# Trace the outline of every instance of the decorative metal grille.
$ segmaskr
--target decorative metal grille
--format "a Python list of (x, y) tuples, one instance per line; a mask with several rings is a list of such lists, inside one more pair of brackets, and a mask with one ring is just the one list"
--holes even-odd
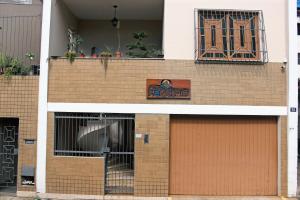
[(18, 148), (18, 119), (14, 119), (2, 118), (0, 120), (0, 192), (4, 189), (8, 188), (9, 187), (16, 186), (17, 182), (17, 178)]
[(263, 15), (261, 11), (232, 11), (210, 10), (196, 10), (196, 40), (195, 59), (199, 62), (229, 62), (264, 63), (268, 62), (267, 48)]

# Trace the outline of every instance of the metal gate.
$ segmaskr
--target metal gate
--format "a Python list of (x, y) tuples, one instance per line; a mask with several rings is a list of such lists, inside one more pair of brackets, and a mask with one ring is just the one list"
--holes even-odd
[[(134, 187), (134, 123), (134, 117), (127, 116), (127, 117), (106, 116), (106, 120), (115, 121), (114, 134), (109, 133), (107, 149), (105, 151), (105, 194), (132, 194)], [(107, 131), (112, 131), (107, 129)]]
[(7, 192), (14, 192), (16, 191), (17, 179), (18, 146), (18, 126), (19, 120), (15, 118), (0, 118), (0, 192), (4, 191)]
[(55, 145), (54, 154), (57, 156), (103, 157), (105, 158), (104, 190), (106, 194), (133, 194), (134, 176), (134, 132), (135, 128), (134, 115), (130, 114), (118, 114), (96, 113), (55, 113)]

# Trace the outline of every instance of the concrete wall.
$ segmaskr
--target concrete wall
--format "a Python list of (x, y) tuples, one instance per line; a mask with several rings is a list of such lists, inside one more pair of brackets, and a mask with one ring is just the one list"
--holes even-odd
[[(22, 166), (29, 166), (36, 167), (36, 147), (37, 131), (38, 87), (39, 77), (35, 76), (15, 76), (10, 79), (7, 79), (0, 75), (0, 118), (19, 118), (19, 144), (18, 167), (18, 175), (17, 177), (18, 183), (17, 187), (18, 191), (35, 191), (35, 186), (21, 186), (21, 172)], [(25, 139), (35, 140), (35, 144), (25, 144)]]
[(194, 22), (194, 8), (203, 9), (221, 9), (254, 10), (262, 10), (264, 16), (269, 57), (271, 62), (283, 62), (287, 57), (287, 45), (286, 47), (287, 39), (287, 12), (286, 1), (282, 0), (242, 0), (244, 1), (236, 0), (227, 1), (221, 0), (188, 0), (183, 3), (181, 0), (165, 0), (164, 21), (164, 50), (166, 59), (194, 59), (194, 48), (195, 50), (194, 33), (195, 29)]
[[(86, 55), (91, 55), (91, 47), (97, 47), (101, 51), (105, 50), (106, 46), (112, 48), (115, 52), (118, 48), (117, 35), (116, 28), (113, 27), (110, 21), (98, 20), (80, 20), (78, 26), (78, 33), (84, 40), (81, 47)], [(125, 54), (127, 50), (126, 45), (134, 41), (132, 33), (142, 31), (148, 33), (148, 38), (144, 40), (146, 44), (152, 45), (157, 48), (162, 49), (162, 21), (138, 20), (129, 20), (123, 21), (122, 19), (120, 29), (121, 47), (121, 51)]]
[[(109, 60), (106, 68), (99, 59), (77, 59), (72, 65), (67, 59), (59, 59), (57, 60), (51, 60), (49, 69), (49, 87), (48, 102), (71, 103), (124, 103), (183, 104), (216, 105), (246, 105), (269, 106), (286, 106), (286, 72), (282, 71), (280, 63), (269, 63), (265, 65), (200, 65), (196, 64), (192, 61), (162, 60)], [(146, 79), (156, 79), (187, 79), (191, 80), (191, 100), (146, 100)]]
[(76, 18), (70, 11), (64, 3), (60, 0), (52, 0), (51, 22), (50, 43), (50, 56), (63, 56), (64, 54), (67, 50), (67, 46), (69, 41), (68, 36), (68, 31), (67, 33), (68, 28), (77, 29), (77, 23), (78, 23)]

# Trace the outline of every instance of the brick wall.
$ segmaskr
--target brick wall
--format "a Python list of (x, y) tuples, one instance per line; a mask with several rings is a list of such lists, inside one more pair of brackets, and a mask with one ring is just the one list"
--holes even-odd
[(47, 157), (46, 180), (46, 193), (72, 194), (95, 195), (99, 195), (104, 194), (104, 158), (73, 157), (61, 156), (54, 156), (54, 113), (48, 113), (48, 121), (47, 144)]
[[(49, 102), (95, 103), (155, 103), (193, 104), (214, 105), (218, 104), (225, 105), (256, 105), (281, 106), (286, 105), (286, 72), (281, 71), (281, 63), (269, 63), (265, 65), (236, 65), (196, 64), (192, 61), (178, 60), (109, 60), (106, 67), (101, 63), (100, 59), (78, 59), (71, 65), (67, 59), (59, 59), (57, 60), (51, 60), (49, 74), (49, 94), (48, 98)], [(191, 100), (146, 100), (146, 79), (156, 79), (191, 79), (192, 88), (192, 96)]]
[(149, 134), (149, 143), (144, 145), (144, 141), (143, 137), (135, 140), (135, 180), (134, 189), (135, 195), (140, 196), (166, 196), (168, 195), (169, 159), (169, 115), (151, 115), (137, 114), (136, 117), (135, 128), (136, 133), (144, 135), (145, 134)]
[(9, 79), (0, 76), (0, 118), (19, 118), (19, 143), (18, 166), (18, 191), (35, 191), (35, 186), (29, 186), (21, 187), (21, 170), (22, 166), (36, 166), (36, 142), (33, 145), (25, 144), (25, 139), (32, 139), (36, 141), (37, 136), (37, 120), (38, 98), (38, 86), (39, 78), (36, 76), (14, 76)]

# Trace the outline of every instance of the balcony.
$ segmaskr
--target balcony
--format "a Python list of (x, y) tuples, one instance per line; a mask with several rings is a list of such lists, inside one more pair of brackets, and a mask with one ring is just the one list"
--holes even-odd
[(72, 61), (75, 57), (88, 58), (106, 57), (122, 59), (135, 58), (163, 58), (162, 38), (163, 22), (163, 0), (152, 0), (154, 1), (138, 0), (115, 1), (107, 0), (100, 1), (94, 0), (85, 1), (77, 0), (64, 0), (60, 1), (52, 1), (50, 47), (50, 57), (67, 57)]

